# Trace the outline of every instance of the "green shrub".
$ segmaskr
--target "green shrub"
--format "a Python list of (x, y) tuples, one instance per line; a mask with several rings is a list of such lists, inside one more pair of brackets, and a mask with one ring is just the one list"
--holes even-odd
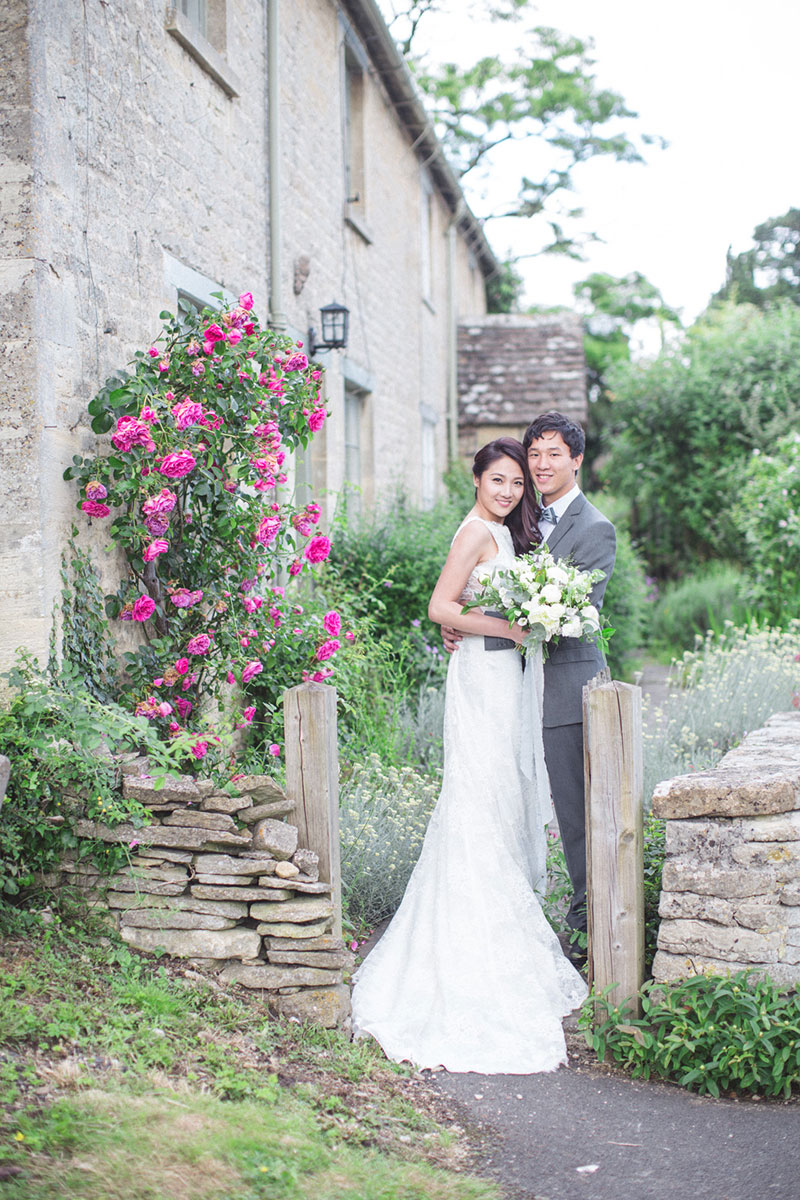
[(653, 605), (650, 633), (651, 644), (677, 654), (694, 647), (697, 634), (704, 635), (708, 629), (721, 629), (726, 621), (740, 625), (746, 623), (748, 617), (746, 596), (749, 583), (743, 571), (733, 563), (712, 563), (698, 568), (688, 577), (676, 583), (666, 585)]
[(343, 777), (340, 788), (341, 865), (343, 900), (351, 925), (371, 927), (393, 913), (399, 904), (419, 855), (428, 820), (438, 795), (438, 784), (422, 776), (411, 768), (384, 767), (378, 756), (374, 754)]
[[(729, 977), (698, 975), (676, 985), (645, 984), (641, 991), (642, 1019), (633, 1018), (628, 1010), (612, 1007), (605, 996), (589, 996), (578, 1021), (601, 1062), (608, 1055), (638, 1078), (662, 1077), (701, 1094), (744, 1093), (787, 1097), (800, 1086), (800, 996), (797, 992), (783, 993), (770, 979), (757, 980), (745, 971)], [(599, 1010), (600, 1022), (592, 1029), (595, 1006)]]
[[(49, 677), (23, 655), (9, 677), (18, 694), (12, 698), (9, 708), (0, 712), (0, 747), (11, 763), (11, 774), (0, 816), (0, 904), (22, 902), (35, 881), (36, 873), (51, 870), (58, 864), (65, 850), (78, 848), (74, 822), (84, 816), (111, 825), (126, 821), (142, 826), (150, 816), (139, 803), (123, 798), (112, 753), (144, 750), (163, 771), (174, 765), (168, 748), (159, 742), (144, 718), (132, 716), (113, 702), (99, 702), (86, 688), (77, 668), (66, 662), (57, 678)], [(99, 864), (118, 865), (119, 851), (83, 838), (80, 852), (94, 855)]]
[(429, 511), (417, 511), (401, 494), (394, 504), (357, 525), (342, 523), (334, 538), (327, 573), (348, 590), (357, 606), (357, 612), (371, 617), (375, 636), (386, 640), (394, 653), (408, 665), (408, 685), (414, 690), (428, 681), (428, 674), (435, 657), (424, 649), (426, 645), (439, 649), (441, 645), (440, 629), (427, 620), (427, 611), (429, 600), (449, 551), (452, 538), (465, 512), (445, 500)]
[(636, 654), (643, 646), (649, 613), (649, 586), (643, 565), (633, 545), (629, 534), (623, 529), (617, 528), (617, 552), (614, 570), (607, 585), (603, 603), (603, 615), (607, 617), (615, 631), (610, 640), (607, 658), (612, 677), (622, 680), (628, 676), (635, 662)]
[(752, 452), (740, 501), (733, 514), (734, 521), (744, 536), (745, 555), (753, 581), (752, 596), (759, 612), (765, 619), (779, 623), (800, 615), (800, 433), (794, 432), (778, 440), (768, 453)]
[(800, 412), (800, 307), (790, 304), (764, 312), (747, 305), (730, 304), (711, 310), (679, 341), (652, 362), (620, 365), (611, 375), (611, 421), (603, 436), (609, 456), (604, 471), (613, 488), (629, 500), (632, 510), (631, 532), (642, 548), (649, 566), (659, 577), (679, 577), (699, 563), (721, 557), (738, 561), (742, 542), (732, 516), (740, 495), (742, 475), (753, 447), (770, 454), (776, 441), (797, 423)]
[(786, 629), (743, 629), (728, 625), (718, 634), (709, 631), (705, 639), (698, 639), (698, 646), (673, 663), (671, 680), (674, 685), (662, 707), (644, 709), (644, 798), (648, 804), (656, 783), (688, 772), (711, 768), (747, 731), (759, 728), (770, 715), (800, 706), (800, 621), (791, 621)]
[(643, 834), (644, 915), (645, 923), (645, 974), (650, 974), (657, 947), (657, 940), (660, 921), (659, 910), (663, 864), (665, 855), (666, 822), (650, 815), (645, 820)]

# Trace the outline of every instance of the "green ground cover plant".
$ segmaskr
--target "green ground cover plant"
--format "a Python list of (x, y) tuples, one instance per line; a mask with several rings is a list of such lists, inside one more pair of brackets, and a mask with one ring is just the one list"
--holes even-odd
[[(646, 983), (640, 993), (643, 1016), (638, 1019), (610, 1004), (604, 995), (589, 996), (579, 1018), (588, 1042), (602, 1062), (608, 1056), (639, 1078), (661, 1077), (693, 1091), (714, 1096), (742, 1093), (787, 1098), (800, 1088), (800, 996), (796, 991), (784, 992), (768, 979), (741, 972), (729, 977), (698, 975), (674, 985)], [(601, 1019), (593, 1025), (596, 1008)]]
[(721, 632), (727, 623), (741, 627), (746, 626), (752, 606), (749, 600), (752, 585), (744, 571), (734, 563), (716, 562), (697, 567), (687, 578), (663, 586), (652, 606), (649, 633), (649, 647), (658, 654), (678, 655), (695, 647), (697, 635), (704, 636), (709, 629)]
[(85, 908), (52, 913), (34, 943), (18, 935), (7, 938), (0, 953), (0, 1177), (8, 1200), (58, 1200), (66, 1195), (88, 1200), (307, 1200), (380, 1200), (401, 1196), (410, 1200), (499, 1200), (497, 1188), (468, 1174), (469, 1152), (440, 1096), (407, 1070), (387, 1063), (371, 1041), (352, 1044), (340, 1033), (270, 1020), (259, 997), (227, 990), (182, 964), (142, 958), (99, 927)]
[(800, 621), (793, 620), (784, 628), (743, 628), (727, 624), (720, 633), (708, 632), (694, 650), (688, 651), (673, 663), (671, 678), (673, 686), (663, 706), (644, 709), (644, 800), (648, 808), (656, 783), (691, 771), (711, 768), (747, 731), (759, 728), (770, 715), (800, 706)]

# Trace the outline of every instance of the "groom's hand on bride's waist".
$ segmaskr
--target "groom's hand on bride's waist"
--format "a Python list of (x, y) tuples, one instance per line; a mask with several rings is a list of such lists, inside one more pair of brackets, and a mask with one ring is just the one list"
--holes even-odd
[(456, 650), (460, 641), (464, 635), (452, 627), (443, 625), (441, 628), (442, 638), (445, 650), (450, 653)]

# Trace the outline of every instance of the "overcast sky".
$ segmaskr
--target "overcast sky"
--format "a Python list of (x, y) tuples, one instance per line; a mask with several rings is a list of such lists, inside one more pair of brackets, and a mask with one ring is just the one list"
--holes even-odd
[[(647, 0), (537, 0), (534, 23), (593, 40), (597, 82), (620, 92), (639, 117), (639, 129), (668, 139), (668, 150), (650, 149), (645, 167), (597, 161), (579, 168), (575, 201), (585, 209), (584, 227), (599, 233), (605, 243), (588, 248), (586, 264), (539, 258), (520, 264), (527, 285), (522, 303), (571, 304), (571, 283), (596, 270), (620, 276), (637, 269), (646, 275), (688, 322), (695, 318), (724, 279), (726, 248), (746, 249), (755, 225), (800, 204), (800, 140), (797, 123), (800, 46), (800, 0), (675, 0), (659, 5)], [(452, 0), (450, 16), (432, 17), (420, 29), (430, 54), (466, 63), (487, 52), (508, 51), (523, 41), (521, 26), (501, 24), (483, 28), (464, 19), (464, 5)], [(535, 250), (537, 237), (524, 221), (491, 221), (485, 227), (498, 256)], [(499, 194), (514, 195), (525, 163), (517, 146), (507, 161), (497, 160), (492, 174)], [(478, 195), (468, 196), (479, 215), (488, 210)], [(380, 0), (387, 12), (392, 0)]]

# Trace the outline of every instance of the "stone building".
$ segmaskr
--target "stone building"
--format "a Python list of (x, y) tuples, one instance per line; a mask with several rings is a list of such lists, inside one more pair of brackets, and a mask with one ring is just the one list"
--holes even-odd
[(587, 415), (586, 373), (581, 318), (575, 314), (563, 311), (544, 315), (489, 315), (465, 320), (458, 327), (459, 453), (467, 462), (471, 462), (476, 450), (490, 440), (503, 435), (521, 438), (530, 421), (540, 413), (556, 408), (583, 425)]
[(166, 8), (155, 0), (6, 0), (0, 15), (0, 119), (3, 129), (0, 202), (4, 434), (0, 448), (3, 523), (1, 671), (21, 644), (41, 655), (46, 650), (64, 540), (74, 514), (75, 494), (61, 476), (74, 453), (90, 453), (96, 443), (86, 416), (86, 404), (106, 378), (157, 334), (161, 309), (174, 311), (180, 296), (202, 304), (215, 292), (253, 292), (257, 313), (305, 343), (322, 307), (336, 299), (351, 310), (348, 348), (324, 355), (330, 422), (296, 473), (326, 505), (329, 518), (346, 480), (366, 507), (390, 497), (398, 484), (414, 502), (432, 504), (456, 434), (456, 326), (459, 316), (485, 312), (484, 282), (497, 265), (447, 163), (374, 0), (187, 0)]

